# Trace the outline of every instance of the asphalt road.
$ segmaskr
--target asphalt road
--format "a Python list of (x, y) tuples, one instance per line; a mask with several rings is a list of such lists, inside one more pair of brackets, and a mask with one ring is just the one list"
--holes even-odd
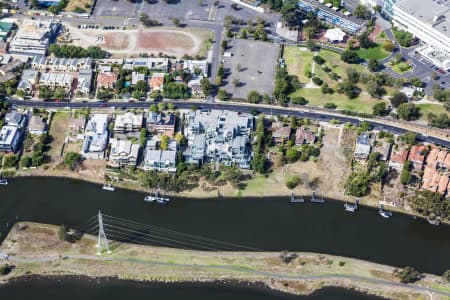
[[(342, 115), (331, 114), (310, 110), (294, 110), (287, 108), (263, 106), (259, 107), (243, 104), (233, 104), (210, 102), (201, 102), (171, 101), (179, 109), (190, 109), (194, 106), (198, 109), (219, 109), (236, 111), (241, 112), (254, 113), (256, 112), (268, 115), (283, 115), (294, 116), (313, 119), (321, 121), (338, 120), (343, 123), (349, 122), (355, 125), (359, 125), (361, 121), (367, 121), (375, 129), (387, 131), (397, 134), (403, 134), (412, 130), (407, 130), (399, 126), (389, 125), (385, 124), (383, 120), (373, 119), (362, 119), (357, 117)], [(96, 102), (92, 103), (68, 102), (63, 103), (49, 102), (41, 102), (22, 100), (17, 100), (9, 99), (7, 101), (14, 105), (21, 106), (41, 108), (58, 108), (62, 109), (67, 108), (73, 109), (82, 108), (95, 108), (99, 109), (114, 108), (122, 109), (143, 108), (149, 108), (150, 102), (116, 102), (100, 103)], [(421, 140), (450, 148), (450, 140), (421, 135), (419, 132), (417, 137)]]

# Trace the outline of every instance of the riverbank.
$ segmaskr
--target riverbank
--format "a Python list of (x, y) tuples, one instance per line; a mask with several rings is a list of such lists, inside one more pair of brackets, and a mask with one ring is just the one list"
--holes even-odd
[(280, 252), (218, 252), (185, 250), (120, 243), (115, 242), (111, 243), (111, 253), (98, 256), (95, 249), (96, 240), (95, 236), (85, 235), (73, 242), (61, 241), (58, 226), (22, 222), (13, 227), (0, 247), (0, 251), (9, 255), (9, 261), (14, 267), (8, 275), (0, 277), (2, 283), (28, 275), (56, 276), (69, 275), (103, 278), (113, 277), (120, 279), (171, 283), (186, 282), (212, 282), (235, 281), (242, 283), (261, 283), (273, 289), (293, 294), (307, 294), (326, 286), (350, 288), (393, 299), (427, 299), (432, 292), (434, 299), (447, 299), (450, 294), (450, 285), (437, 276), (426, 274), (424, 278), (415, 284), (401, 285), (392, 274), (395, 268), (360, 260), (322, 254), (297, 252), (289, 254), (290, 259), (286, 259), (286, 254), (281, 258)]

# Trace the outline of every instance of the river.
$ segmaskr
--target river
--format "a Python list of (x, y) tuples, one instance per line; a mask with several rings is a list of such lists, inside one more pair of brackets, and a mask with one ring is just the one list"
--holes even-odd
[(82, 299), (91, 300), (131, 300), (136, 299), (183, 300), (255, 300), (259, 299), (272, 300), (376, 300), (381, 298), (337, 288), (325, 288), (307, 296), (296, 296), (275, 292), (265, 288), (231, 285), (227, 286), (212, 284), (195, 284), (173, 284), (167, 285), (126, 281), (110, 280), (99, 283), (94, 280), (68, 278), (62, 279), (35, 278), (31, 280), (22, 280), (0, 287), (0, 293), (4, 299), (22, 299), (51, 300), (55, 299), (76, 300)]
[(187, 233), (272, 251), (290, 250), (319, 252), (357, 258), (400, 267), (411, 265), (423, 272), (441, 274), (450, 267), (450, 226), (435, 227), (422, 220), (414, 220), (411, 216), (396, 214), (390, 219), (385, 219), (378, 215), (377, 210), (373, 208), (362, 207), (355, 213), (345, 212), (342, 202), (328, 201), (324, 204), (298, 203), (292, 205), (287, 197), (276, 199), (257, 198), (251, 199), (173, 199), (167, 207), (143, 202), (143, 193), (118, 189), (115, 193), (102, 190), (98, 185), (66, 179), (46, 178), (11, 179), (7, 187), (0, 187), (0, 230), (3, 238), (7, 231), (6, 224), (11, 225), (16, 217), (21, 220), (76, 226), (94, 216), (100, 208), (106, 214)]

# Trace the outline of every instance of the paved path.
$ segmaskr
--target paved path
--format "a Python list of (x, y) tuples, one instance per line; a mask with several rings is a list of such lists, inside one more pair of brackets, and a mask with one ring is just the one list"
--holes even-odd
[[(241, 267), (225, 265), (219, 265), (185, 264), (167, 262), (151, 261), (127, 258), (115, 257), (105, 257), (89, 255), (70, 255), (63, 257), (66, 259), (76, 259), (101, 261), (134, 263), (143, 265), (156, 266), (161, 266), (186, 268), (217, 269), (242, 272), (251, 275), (264, 276), (262, 277), (290, 280), (319, 280), (323, 281), (340, 280), (362, 281), (374, 284), (380, 284), (400, 288), (408, 289), (411, 291), (432, 293), (443, 296), (450, 297), (450, 292), (441, 291), (433, 288), (426, 287), (415, 285), (410, 285), (379, 279), (355, 275), (341, 274), (311, 275), (307, 276), (297, 275), (289, 275), (272, 272), (255, 270)], [(60, 260), (62, 256), (46, 256), (48, 257), (32, 258), (26, 258), (10, 257), (8, 261), (26, 263), (50, 262)]]

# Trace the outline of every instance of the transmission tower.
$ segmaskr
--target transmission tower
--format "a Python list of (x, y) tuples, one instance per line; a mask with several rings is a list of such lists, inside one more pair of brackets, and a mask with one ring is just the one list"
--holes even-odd
[(104, 230), (103, 221), (102, 215), (100, 209), (98, 212), (98, 220), (99, 228), (98, 237), (97, 250), (97, 254), (100, 255), (104, 252), (111, 253), (111, 252), (108, 245), (108, 241)]

